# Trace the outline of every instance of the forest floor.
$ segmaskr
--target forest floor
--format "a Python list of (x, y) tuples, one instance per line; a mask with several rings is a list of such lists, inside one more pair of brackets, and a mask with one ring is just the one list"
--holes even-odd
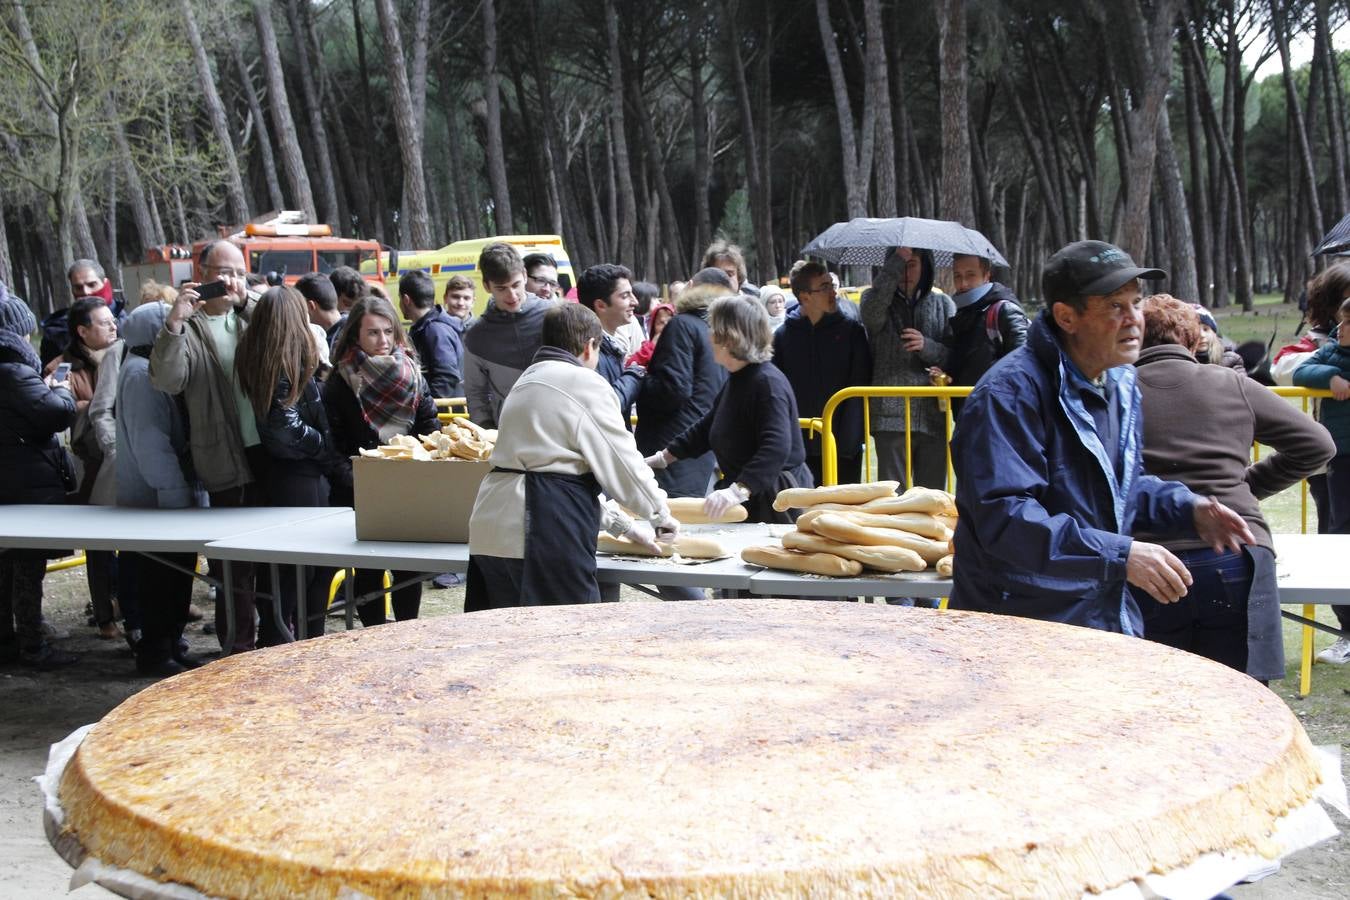
[[(95, 722), (123, 700), (153, 682), (135, 675), (129, 651), (121, 641), (99, 641), (84, 620), (85, 589), (83, 569), (72, 569), (47, 577), (45, 608), (48, 618), (73, 633), (59, 645), (81, 654), (80, 663), (60, 672), (37, 674), (10, 666), (0, 670), (0, 895), (7, 900), (54, 897), (65, 894), (71, 871), (49, 846), (42, 831), (42, 799), (31, 778), (43, 771), (49, 746), (84, 724)], [(1350, 897), (1350, 823), (1331, 813), (1343, 835), (1289, 858), (1280, 874), (1259, 884), (1235, 888), (1231, 893), (1240, 900), (1282, 900), (1289, 897), (1316, 900)], [(1300, 628), (1285, 624), (1288, 677), (1272, 686), (1301, 720), (1315, 744), (1344, 745), (1350, 741), (1350, 667), (1316, 666), (1311, 696), (1297, 698)], [(1239, 341), (1255, 337), (1264, 341), (1277, 329), (1277, 347), (1291, 339), (1300, 317), (1297, 309), (1267, 302), (1251, 314), (1221, 310), (1218, 318), (1225, 334)], [(1295, 488), (1264, 503), (1265, 513), (1274, 531), (1299, 531), (1303, 504)], [(462, 611), (463, 588), (426, 591), (423, 603), (423, 616), (451, 615)], [(187, 633), (195, 654), (207, 655), (218, 650), (216, 641), (196, 624)], [(96, 885), (79, 888), (80, 897), (113, 896)], [(203, 587), (198, 586), (196, 600), (200, 608), (211, 609)], [(1318, 619), (1335, 624), (1329, 608), (1319, 607)], [(1332, 639), (1319, 633), (1316, 639), (1319, 650)], [(642, 598), (641, 594), (625, 592), (626, 601)], [(342, 629), (341, 620), (332, 619), (329, 628)]]

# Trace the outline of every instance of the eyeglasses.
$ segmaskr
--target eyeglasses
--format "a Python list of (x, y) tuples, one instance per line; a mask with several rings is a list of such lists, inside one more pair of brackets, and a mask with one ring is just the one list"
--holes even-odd
[(540, 285), (546, 286), (555, 290), (560, 288), (560, 281), (530, 275), (532, 276), (527, 276), (530, 280)]
[(214, 271), (218, 274), (229, 277), (241, 279), (245, 278), (248, 274), (246, 270), (231, 267), (206, 264), (202, 266), (203, 270), (210, 270)]
[(832, 284), (828, 284), (821, 287), (801, 290), (800, 293), (804, 294), (821, 293), (835, 293), (836, 289)]

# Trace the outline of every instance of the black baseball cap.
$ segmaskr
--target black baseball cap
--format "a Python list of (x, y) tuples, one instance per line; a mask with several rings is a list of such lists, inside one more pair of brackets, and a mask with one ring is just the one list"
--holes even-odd
[(1050, 257), (1043, 271), (1042, 290), (1048, 303), (1071, 301), (1078, 297), (1110, 294), (1135, 278), (1154, 280), (1167, 278), (1167, 273), (1160, 269), (1137, 266), (1128, 254), (1114, 245), (1099, 241), (1079, 241), (1065, 246)]

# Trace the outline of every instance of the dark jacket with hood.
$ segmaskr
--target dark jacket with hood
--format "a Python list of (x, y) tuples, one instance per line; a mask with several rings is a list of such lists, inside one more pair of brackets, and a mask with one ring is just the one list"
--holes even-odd
[[(959, 305), (960, 294), (952, 299), (959, 304), (950, 322), (950, 353), (948, 373), (953, 379), (953, 385), (973, 386), (997, 361), (1025, 343), (1029, 322), (1011, 289), (994, 281), (987, 292), (978, 300), (965, 306)], [(989, 320), (989, 310), (999, 303), (993, 324)]]
[(418, 354), (423, 374), (434, 398), (448, 398), (461, 396), (463, 374), (463, 327), (456, 327), (457, 317), (450, 317), (438, 307), (434, 306), (409, 328), (408, 335)]
[(635, 435), (639, 450), (646, 456), (666, 448), (667, 444), (701, 419), (712, 407), (714, 400), (727, 377), (726, 371), (714, 361), (706, 316), (712, 300), (725, 294), (725, 289), (714, 286), (698, 286), (685, 289), (677, 299), (675, 316), (668, 321), (657, 343), (637, 397), (638, 422)]
[[(871, 345), (873, 364), (871, 384), (883, 386), (928, 386), (931, 382), (927, 370), (934, 366), (947, 370), (949, 353), (946, 343), (948, 323), (954, 312), (953, 302), (946, 294), (933, 288), (934, 266), (931, 250), (915, 250), (922, 262), (921, 277), (911, 298), (899, 290), (904, 262), (892, 254), (876, 275), (872, 286), (862, 295), (861, 314)], [(905, 428), (904, 401), (900, 398), (882, 398), (871, 401), (871, 428), (877, 432), (903, 432)], [(945, 436), (946, 418), (935, 399), (911, 402), (911, 427), (914, 432)], [(925, 345), (919, 353), (904, 350), (900, 334), (907, 328), (915, 328), (925, 335)]]
[(55, 435), (71, 426), (76, 418), (75, 399), (65, 387), (49, 388), (41, 375), (39, 358), (28, 339), (0, 328), (0, 503), (18, 504), (63, 503), (68, 487), (62, 475), (70, 464)]
[(1143, 636), (1142, 614), (1126, 586), (1126, 564), (1134, 532), (1193, 534), (1194, 495), (1185, 486), (1144, 474), (1141, 402), (1133, 366), (1119, 366), (1104, 373), (1106, 394), (1118, 416), (1120, 438), (1114, 453), (1102, 442), (1047, 311), (1030, 326), (1027, 344), (1000, 360), (973, 391), (957, 423), (951, 447), (956, 474), (958, 523), (954, 539), (956, 559), (950, 607), (1053, 621)]
[[(825, 315), (814, 326), (806, 316), (789, 316), (775, 333), (773, 343), (773, 363), (786, 377), (792, 388), (799, 415), (808, 418), (819, 417), (828, 399), (844, 387), (869, 385), (872, 368), (872, 356), (865, 329), (859, 322), (837, 310)], [(832, 427), (840, 456), (848, 457), (858, 455), (863, 441), (862, 400), (850, 400), (841, 405), (833, 418)], [(814, 457), (821, 456), (821, 440), (813, 435), (806, 446), (806, 455)]]

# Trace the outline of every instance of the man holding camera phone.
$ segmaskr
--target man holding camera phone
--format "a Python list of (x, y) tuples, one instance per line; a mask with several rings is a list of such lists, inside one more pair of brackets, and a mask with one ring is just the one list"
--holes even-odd
[[(170, 395), (182, 395), (189, 424), (189, 451), (195, 474), (210, 495), (211, 507), (262, 506), (267, 502), (261, 494), (267, 457), (262, 448), (251, 405), (240, 388), (234, 369), (235, 353), (252, 305), (247, 292), (245, 260), (239, 248), (225, 240), (208, 243), (200, 255), (201, 283), (185, 283), (155, 341), (148, 366), (152, 386)], [(255, 643), (253, 575), (252, 564), (231, 563), (236, 588), (234, 646), (221, 648), (227, 653), (252, 649)], [(223, 642), (226, 631), (223, 604), (217, 606), (216, 625)]]

